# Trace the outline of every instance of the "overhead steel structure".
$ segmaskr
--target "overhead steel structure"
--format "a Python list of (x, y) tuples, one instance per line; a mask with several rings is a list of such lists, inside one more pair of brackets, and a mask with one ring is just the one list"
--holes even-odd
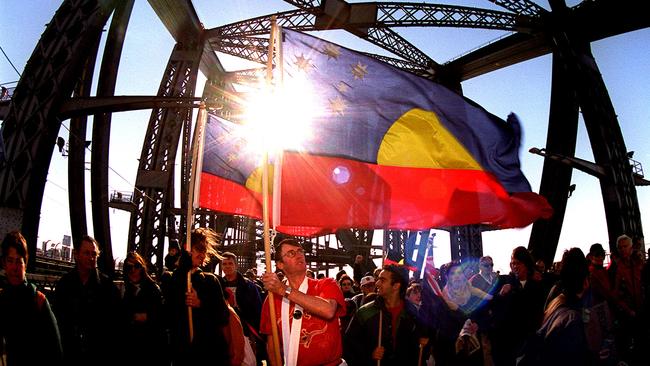
[[(0, 235), (12, 229), (21, 229), (29, 243), (30, 256), (35, 254), (41, 204), (48, 169), (62, 119), (71, 118), (71, 136), (86, 136), (86, 115), (94, 114), (92, 137), (91, 188), (94, 234), (103, 247), (100, 266), (110, 273), (114, 267), (108, 216), (109, 205), (131, 211), (129, 250), (136, 250), (161, 270), (165, 240), (184, 232), (184, 207), (174, 207), (174, 176), (180, 173), (181, 195), (186, 198), (190, 163), (189, 145), (191, 109), (199, 104), (194, 91), (199, 70), (208, 77), (203, 99), (220, 110), (221, 115), (234, 119), (238, 107), (232, 83), (255, 72), (228, 73), (223, 69), (215, 51), (262, 63), (266, 61), (271, 14), (205, 30), (190, 0), (148, 0), (177, 43), (171, 53), (156, 96), (113, 96), (123, 41), (134, 0), (65, 0), (43, 33), (10, 100), (0, 102), (0, 116), (4, 121), (2, 136), (6, 148), (5, 161), (0, 162)], [(281, 26), (304, 31), (343, 29), (392, 53), (395, 57), (373, 56), (412, 73), (438, 81), (462, 94), (461, 81), (549, 53), (553, 55), (551, 102), (546, 152), (573, 158), (577, 137), (578, 109), (582, 110), (599, 175), (611, 245), (621, 232), (638, 238), (643, 236), (635, 186), (623, 138), (614, 109), (590, 49), (590, 42), (650, 26), (650, 20), (633, 0), (589, 0), (569, 8), (563, 0), (550, 0), (550, 11), (528, 0), (489, 0), (503, 10), (444, 5), (391, 2), (348, 3), (342, 0), (285, 0), (297, 9), (275, 14)], [(146, 108), (152, 111), (144, 141), (132, 201), (108, 199), (108, 153), (111, 112)], [(444, 64), (436, 61), (395, 32), (398, 27), (458, 27), (509, 31), (509, 35)], [(547, 198), (556, 212), (552, 219), (534, 223), (529, 245), (534, 255), (550, 264), (554, 257), (565, 211), (573, 166), (546, 158), (539, 192)], [(254, 220), (198, 210), (196, 223), (215, 227), (225, 235), (226, 243), (251, 258), (258, 248), (260, 229)], [(337, 235), (343, 256), (327, 251), (328, 246), (316, 243), (309, 259), (314, 264), (349, 263), (355, 254), (371, 255), (372, 232), (360, 230), (342, 230)], [(454, 258), (481, 255), (481, 226), (448, 229), (451, 233)], [(84, 187), (85, 142), (69, 139), (69, 187)], [(75, 240), (87, 232), (84, 189), (69, 189), (72, 234)], [(102, 30), (113, 14), (100, 67), (96, 98), (90, 92)], [(400, 245), (405, 235), (388, 233), (386, 248)], [(182, 156), (180, 172), (175, 171), (174, 163), (178, 150)]]

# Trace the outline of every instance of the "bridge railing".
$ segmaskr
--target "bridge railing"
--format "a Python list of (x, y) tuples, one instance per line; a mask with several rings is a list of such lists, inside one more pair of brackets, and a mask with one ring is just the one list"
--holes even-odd
[(110, 202), (117, 203), (132, 203), (133, 201), (133, 192), (117, 191), (113, 191), (111, 194), (110, 198)]
[(631, 158), (629, 158), (629, 162), (632, 168), (634, 174), (638, 175), (643, 178), (644, 176), (642, 165), (640, 162), (635, 160)]

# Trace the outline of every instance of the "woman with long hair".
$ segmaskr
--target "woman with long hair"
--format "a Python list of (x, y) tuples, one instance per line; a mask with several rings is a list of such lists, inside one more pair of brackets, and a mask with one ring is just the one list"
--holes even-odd
[(124, 284), (122, 292), (123, 335), (124, 345), (128, 351), (124, 353), (131, 355), (123, 360), (126, 364), (135, 365), (149, 364), (154, 365), (162, 365), (165, 359), (165, 352), (160, 352), (166, 344), (166, 338), (163, 315), (163, 300), (160, 288), (148, 273), (146, 262), (137, 252), (129, 252), (123, 264), (123, 278)]

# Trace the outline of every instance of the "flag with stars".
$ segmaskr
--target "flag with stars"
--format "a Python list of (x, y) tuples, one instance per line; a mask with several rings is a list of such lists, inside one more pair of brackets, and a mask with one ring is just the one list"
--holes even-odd
[[(309, 122), (312, 132), (300, 149), (285, 151), (280, 178), (281, 186), (280, 224), (285, 227), (390, 229), (411, 230), (480, 223), (501, 227), (524, 227), (541, 217), (549, 217), (552, 210), (544, 198), (532, 192), (529, 183), (521, 171), (519, 161), (520, 127), (516, 116), (510, 115), (507, 122), (489, 113), (475, 103), (438, 84), (398, 69), (362, 54), (300, 32), (282, 29), (284, 81), (300, 79), (315, 102)], [(217, 169), (206, 151), (200, 205), (222, 211), (261, 217), (258, 193), (245, 185), (260, 174), (252, 162), (229, 160), (228, 154), (220, 155), (215, 161), (247, 167), (226, 173)], [(204, 199), (203, 185), (211, 179), (226, 180), (229, 185), (222, 195)], [(236, 141), (226, 139), (226, 146), (236, 145)], [(248, 202), (258, 202), (251, 205), (242, 203), (242, 196)]]

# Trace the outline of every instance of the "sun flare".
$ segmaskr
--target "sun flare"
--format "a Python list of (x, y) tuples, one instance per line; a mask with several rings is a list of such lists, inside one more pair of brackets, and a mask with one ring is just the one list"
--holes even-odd
[(305, 80), (292, 79), (285, 82), (283, 86), (270, 87), (265, 85), (256, 90), (246, 104), (243, 121), (244, 127), (242, 137), (248, 142), (247, 150), (256, 155), (262, 155), (265, 151), (272, 155), (284, 150), (291, 150), (298, 151), (303, 150), (303, 146), (311, 137), (312, 131), (311, 126), (316, 106), (308, 84)]

